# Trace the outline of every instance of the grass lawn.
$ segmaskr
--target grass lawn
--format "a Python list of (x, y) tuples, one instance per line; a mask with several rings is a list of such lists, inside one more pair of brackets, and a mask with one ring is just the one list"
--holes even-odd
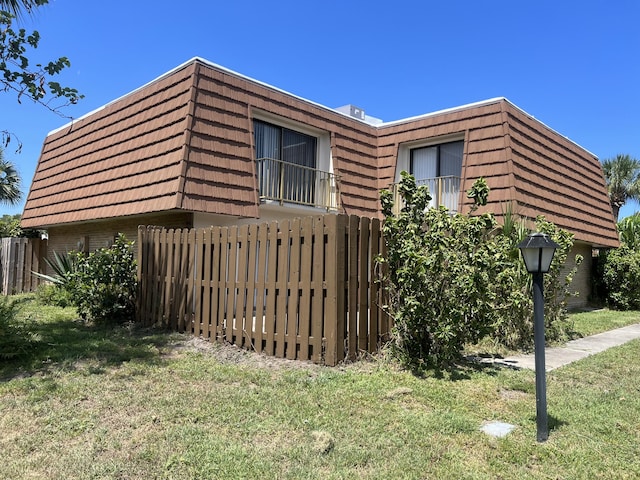
[[(640, 478), (640, 341), (636, 341), (548, 373), (548, 406), (552, 430), (547, 443), (536, 443), (534, 372), (464, 365), (454, 371), (417, 377), (381, 359), (334, 368), (273, 359), (164, 332), (123, 327), (97, 328), (75, 321), (74, 311), (42, 307), (26, 296), (22, 309), (25, 322), (36, 322), (40, 339), (28, 360), (0, 363), (0, 479), (73, 479), (254, 479), (413, 479)], [(489, 437), (478, 430), (484, 421), (498, 420), (516, 425), (516, 429), (502, 440)]]
[(603, 309), (586, 312), (577, 312), (571, 314), (571, 318), (574, 324), (574, 331), (580, 336), (587, 336), (592, 335), (616, 328), (624, 327), (631, 324), (640, 323), (640, 312), (636, 311), (623, 312)]

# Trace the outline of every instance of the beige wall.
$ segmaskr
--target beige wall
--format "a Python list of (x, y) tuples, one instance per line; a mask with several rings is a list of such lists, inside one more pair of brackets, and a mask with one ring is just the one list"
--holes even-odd
[(111, 245), (118, 234), (122, 233), (130, 240), (136, 241), (138, 225), (154, 225), (172, 228), (191, 228), (193, 224), (191, 213), (177, 212), (173, 213), (131, 217), (124, 217), (120, 219), (90, 222), (49, 228), (47, 232), (49, 236), (47, 254), (48, 258), (53, 258), (53, 252), (63, 253), (80, 250), (90, 252), (103, 247)]
[(582, 263), (577, 267), (577, 271), (569, 290), (579, 292), (578, 296), (573, 296), (568, 299), (568, 308), (573, 309), (585, 307), (587, 306), (591, 290), (592, 249), (590, 245), (580, 243), (576, 243), (569, 254), (563, 272), (566, 276), (575, 266), (575, 259), (576, 255), (582, 255), (583, 259)]

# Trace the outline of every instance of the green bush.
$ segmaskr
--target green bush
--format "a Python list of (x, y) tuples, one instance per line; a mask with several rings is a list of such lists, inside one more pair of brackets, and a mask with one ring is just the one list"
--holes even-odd
[(70, 292), (62, 286), (57, 284), (41, 284), (36, 291), (36, 297), (39, 302), (44, 305), (50, 305), (65, 308), (73, 305), (73, 303)]
[(135, 301), (137, 288), (136, 269), (133, 248), (133, 242), (128, 242), (121, 233), (112, 246), (99, 249), (91, 254), (75, 253), (75, 271), (70, 274), (66, 287), (70, 292), (73, 303), (82, 318), (99, 323), (121, 323), (135, 319)]
[(37, 340), (35, 335), (25, 325), (17, 320), (18, 307), (16, 302), (3, 295), (0, 299), (0, 358), (5, 359), (14, 358), (26, 354)]
[(613, 309), (624, 310), (636, 310), (640, 309), (640, 250), (635, 250), (624, 244), (619, 248), (606, 251), (602, 253), (599, 262), (602, 267), (602, 282), (605, 292), (605, 300), (608, 306)]
[(634, 214), (618, 222), (617, 227), (621, 244), (621, 248), (601, 251), (596, 263), (596, 273), (593, 279), (595, 295), (598, 301), (603, 301), (610, 308), (618, 310), (633, 310), (640, 309), (640, 214)]
[[(385, 220), (383, 228), (388, 254), (378, 260), (387, 264), (388, 277), (384, 283), (389, 296), (388, 308), (394, 319), (393, 348), (400, 360), (413, 367), (424, 364), (442, 366), (456, 359), (465, 343), (475, 342), (491, 331), (495, 291), (489, 286), (498, 273), (495, 244), (487, 241), (496, 224), (493, 216), (487, 214), (476, 216), (450, 215), (446, 208), (427, 208), (431, 197), (426, 186), (416, 186), (414, 177), (402, 171), (402, 180), (398, 188), (404, 204), (399, 215), (392, 214), (392, 194), (388, 190), (380, 193)], [(474, 192), (476, 199), (484, 197), (480, 182)]]
[(45, 286), (38, 294), (44, 303), (52, 303), (60, 306), (73, 305), (83, 319), (99, 323), (122, 323), (134, 319), (135, 311), (135, 300), (137, 291), (136, 264), (133, 251), (133, 242), (128, 242), (121, 233), (111, 247), (103, 248), (89, 254), (81, 252), (71, 252), (63, 255), (56, 252), (53, 260), (46, 260), (54, 275), (38, 275), (50, 281), (51, 285)]
[[(395, 320), (392, 341), (393, 350), (404, 363), (414, 367), (421, 365), (445, 366), (458, 358), (466, 343), (475, 343), (486, 335), (509, 348), (529, 348), (533, 341), (531, 278), (520, 259), (517, 245), (528, 232), (523, 222), (514, 222), (512, 215), (505, 215), (506, 224), (499, 228), (492, 214), (475, 215), (477, 207), (486, 203), (489, 190), (484, 179), (478, 179), (467, 195), (476, 203), (470, 215), (451, 214), (444, 208), (427, 208), (431, 198), (426, 187), (417, 185), (411, 175), (403, 171), (399, 191), (403, 199), (403, 207), (398, 215), (393, 215), (393, 194), (388, 191), (381, 191), (381, 201), (385, 218), (383, 229), (387, 249), (384, 257), (377, 260), (386, 265), (387, 276), (382, 279), (389, 301), (386, 307)], [(560, 245), (550, 273), (545, 275), (547, 339), (553, 340), (565, 335), (569, 327), (566, 305), (572, 274), (564, 281), (559, 271), (573, 244), (573, 236), (541, 218), (536, 221), (538, 230), (550, 235)]]
[[(522, 221), (517, 229), (500, 228), (492, 240), (498, 244), (502, 266), (495, 280), (494, 286), (496, 290), (495, 321), (490, 335), (494, 342), (509, 349), (528, 350), (533, 347), (534, 333), (532, 289), (532, 276), (528, 273), (520, 256), (518, 245), (529, 232)], [(536, 230), (548, 235), (559, 245), (554, 256), (549, 273), (544, 275), (545, 309), (545, 338), (550, 342), (556, 342), (568, 339), (572, 326), (567, 310), (567, 299), (574, 294), (570, 289), (572, 280), (577, 270), (577, 266), (565, 276), (562, 272), (573, 244), (573, 235), (549, 222), (541, 216), (536, 219)], [(581, 265), (583, 258), (578, 254), (575, 259), (576, 265)]]
[(617, 223), (617, 229), (621, 243), (625, 245), (630, 249), (635, 250), (640, 250), (640, 212), (623, 219)]

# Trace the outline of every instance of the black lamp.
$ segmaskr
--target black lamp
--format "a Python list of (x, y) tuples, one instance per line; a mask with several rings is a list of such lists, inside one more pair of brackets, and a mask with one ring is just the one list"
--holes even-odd
[(555, 251), (559, 246), (548, 235), (541, 233), (532, 233), (518, 245), (528, 271), (533, 277), (534, 327), (535, 372), (536, 376), (536, 408), (537, 438), (538, 442), (545, 442), (548, 437), (548, 426), (546, 390), (545, 353), (544, 313), (543, 274), (549, 271)]
[(537, 232), (530, 235), (518, 245), (523, 257), (527, 269), (529, 273), (548, 273), (555, 251), (559, 246), (546, 234)]

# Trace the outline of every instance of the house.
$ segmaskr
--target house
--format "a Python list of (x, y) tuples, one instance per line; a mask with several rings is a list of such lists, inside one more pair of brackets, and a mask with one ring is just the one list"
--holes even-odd
[(401, 170), (408, 170), (431, 187), (435, 202), (448, 206), (452, 211), (467, 212), (472, 204), (463, 193), (482, 175), (492, 191), (486, 209), (500, 215), (509, 201), (520, 214), (534, 219), (539, 214), (576, 235), (575, 252), (585, 255), (587, 266), (577, 280), (583, 304), (589, 292), (589, 268), (592, 249), (619, 245), (600, 163), (595, 156), (504, 99), (500, 98), (386, 123), (367, 115), (354, 105), (333, 109), (304, 99), (196, 57), (130, 93), (47, 135), (22, 215), (22, 226), (49, 230), (49, 251), (92, 250), (111, 242), (118, 231), (134, 239), (138, 224), (178, 228), (247, 223), (309, 214), (341, 212), (363, 216), (381, 216), (379, 190), (397, 183)]

